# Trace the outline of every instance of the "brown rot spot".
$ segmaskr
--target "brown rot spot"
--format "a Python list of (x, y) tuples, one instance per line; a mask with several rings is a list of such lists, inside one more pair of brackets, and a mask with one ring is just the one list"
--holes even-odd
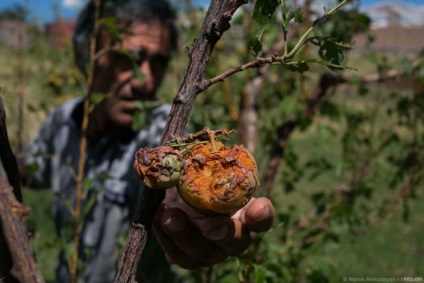
[(234, 145), (230, 147), (225, 147), (221, 145), (204, 144), (193, 147), (184, 157), (182, 169), (178, 188), (181, 195), (186, 202), (196, 209), (207, 214), (221, 214), (230, 215), (245, 206), (252, 196), (254, 190), (259, 184), (257, 176), (258, 174), (256, 163), (249, 151), (242, 146)]

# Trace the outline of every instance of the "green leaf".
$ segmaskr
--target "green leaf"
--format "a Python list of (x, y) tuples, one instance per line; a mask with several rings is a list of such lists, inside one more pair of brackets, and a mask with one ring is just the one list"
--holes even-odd
[(67, 242), (65, 249), (65, 253), (67, 257), (67, 258), (71, 258), (74, 253), (75, 253), (76, 249), (75, 241), (74, 243), (73, 241), (68, 243)]
[(132, 33), (130, 29), (126, 27), (119, 26), (117, 23), (118, 23), (118, 19), (115, 17), (107, 17), (102, 19), (100, 23), (104, 31), (108, 34), (111, 39), (117, 42), (122, 42), (122, 36), (126, 34), (130, 34)]
[(344, 53), (345, 51), (350, 49), (352, 47), (340, 43), (334, 42), (331, 40), (325, 40), (323, 44), (321, 45), (319, 50), (318, 53), (321, 58), (325, 61), (324, 63), (332, 70), (339, 70), (345, 68), (342, 66), (344, 59)]
[(285, 180), (284, 183), (284, 187), (286, 195), (287, 194), (293, 192), (295, 189), (294, 183), (293, 182), (289, 180)]
[(140, 110), (144, 110), (146, 107), (145, 103), (143, 101), (135, 100), (137, 101), (132, 101), (132, 104)]
[(100, 20), (100, 23), (104, 25), (111, 26), (116, 25), (118, 22), (118, 18), (114, 17), (105, 17)]
[(309, 181), (313, 181), (314, 180), (321, 175), (326, 172), (332, 169), (333, 169), (332, 163), (331, 165), (330, 162), (324, 158), (323, 159), (322, 157), (317, 159), (311, 160), (306, 163), (306, 167), (311, 168), (312, 170), (310, 178), (309, 176)]
[(132, 104), (140, 110), (147, 111), (149, 110), (157, 107), (160, 106), (161, 103), (158, 101), (146, 101), (134, 100), (136, 101), (132, 101)]
[(85, 199), (82, 211), (82, 216), (85, 220), (89, 213), (92, 209), (96, 201), (98, 194), (105, 190), (103, 189), (98, 192), (94, 192), (89, 194), (85, 194), (84, 199)]
[(139, 131), (145, 126), (147, 119), (146, 111), (139, 111), (135, 113), (133, 118), (132, 129), (134, 132), (138, 132)]
[(83, 183), (83, 187), (85, 191), (87, 191), (92, 187), (95, 182), (95, 179), (89, 178), (84, 178)]
[(259, 283), (261, 283), (265, 282), (265, 277), (266, 271), (264, 266), (259, 265), (255, 264), (254, 267), (254, 282)]
[(101, 102), (102, 100), (106, 98), (107, 95), (108, 94), (95, 92), (90, 94), (90, 99), (92, 104), (97, 104)]
[(327, 116), (333, 121), (338, 121), (340, 116), (340, 112), (338, 106), (334, 103), (329, 101), (325, 101), (321, 106), (320, 111), (321, 115), (323, 115)]
[(133, 70), (133, 77), (137, 78), (139, 82), (139, 84), (143, 84), (145, 81), (145, 75), (140, 69), (137, 65), (137, 64), (134, 63)]
[(73, 211), (72, 202), (71, 200), (62, 200), (62, 202), (68, 210), (69, 212)]
[(250, 43), (250, 48), (252, 55), (256, 57), (260, 57), (262, 54), (262, 43), (257, 39), (253, 39)]
[(308, 64), (306, 62), (300, 61), (302, 62), (297, 62), (294, 64), (287, 64), (288, 69), (293, 72), (298, 72), (302, 73), (308, 71), (310, 69)]
[(262, 27), (266, 25), (272, 18), (275, 11), (279, 4), (279, 1), (275, 0), (257, 0), (253, 11), (253, 18), (257, 24), (258, 26)]
[(302, 23), (304, 19), (304, 15), (302, 11), (299, 7), (297, 7), (294, 12), (294, 18), (296, 23)]
[(299, 122), (299, 128), (301, 131), (305, 131), (312, 123), (312, 119), (311, 117), (305, 118), (304, 118), (300, 116), (298, 116)]

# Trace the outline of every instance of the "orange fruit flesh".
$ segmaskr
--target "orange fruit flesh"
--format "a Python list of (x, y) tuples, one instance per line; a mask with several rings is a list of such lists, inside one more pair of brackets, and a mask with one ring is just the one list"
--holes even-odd
[(236, 146), (220, 148), (219, 150), (213, 150), (208, 146), (203, 145), (193, 149), (185, 159), (184, 172), (180, 184), (180, 192), (182, 196), (189, 204), (203, 212), (210, 211), (221, 214), (230, 214), (235, 212), (247, 204), (251, 197), (255, 188), (258, 184), (257, 177), (257, 169), (255, 161), (251, 154), (243, 147)]

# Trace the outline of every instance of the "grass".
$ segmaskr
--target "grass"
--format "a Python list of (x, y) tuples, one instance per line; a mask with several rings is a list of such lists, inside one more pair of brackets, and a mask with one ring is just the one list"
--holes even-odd
[(392, 214), (387, 216), (382, 222), (364, 232), (363, 234), (356, 236), (346, 233), (341, 239), (339, 245), (325, 250), (321, 256), (324, 260), (332, 265), (337, 272), (338, 278), (347, 277), (364, 277), (369, 276), (380, 277), (423, 276), (424, 264), (424, 235), (419, 227), (424, 227), (424, 219), (421, 217), (424, 212), (424, 204), (418, 200), (411, 201), (410, 205), (413, 212), (409, 221), (405, 223), (402, 218), (402, 208), (400, 207)]
[(38, 265), (45, 282), (53, 282), (54, 278), (54, 268), (60, 246), (55, 231), (54, 224), (51, 217), (51, 211), (52, 193), (49, 189), (39, 190), (24, 188), (23, 192), (24, 194), (24, 200), (27, 206), (32, 208), (27, 220), (27, 228), (30, 234), (31, 245), (35, 253)]

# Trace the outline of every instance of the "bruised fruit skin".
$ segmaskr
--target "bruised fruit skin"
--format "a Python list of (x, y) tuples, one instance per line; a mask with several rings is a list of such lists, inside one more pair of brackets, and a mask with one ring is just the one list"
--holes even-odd
[(214, 150), (211, 144), (196, 146), (184, 156), (183, 167), (181, 174), (178, 188), (181, 196), (186, 202), (199, 211), (206, 214), (222, 214), (229, 215), (234, 213), (246, 205), (251, 198), (256, 187), (259, 185), (257, 168), (255, 160), (248, 150), (241, 146), (234, 145), (230, 147), (220, 147)]
[(182, 157), (178, 151), (168, 146), (162, 146), (154, 148), (142, 148), (136, 152), (134, 163), (134, 167), (140, 179), (149, 187), (155, 189), (161, 189), (159, 190), (170, 188), (177, 185), (182, 167)]

